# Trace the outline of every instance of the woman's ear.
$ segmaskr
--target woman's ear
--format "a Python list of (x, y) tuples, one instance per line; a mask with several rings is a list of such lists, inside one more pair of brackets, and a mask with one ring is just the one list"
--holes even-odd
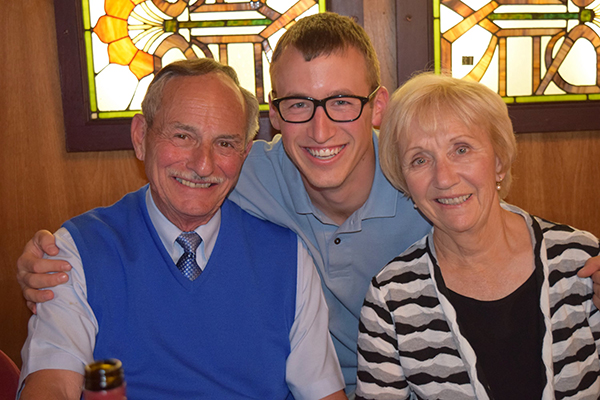
[(503, 169), (503, 164), (499, 157), (497, 155), (496, 158), (496, 180), (497, 182), (501, 182), (504, 178), (506, 174), (506, 173)]

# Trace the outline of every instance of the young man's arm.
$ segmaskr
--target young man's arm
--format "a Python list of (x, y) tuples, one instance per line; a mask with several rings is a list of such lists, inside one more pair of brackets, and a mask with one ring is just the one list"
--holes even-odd
[(26, 378), (23, 389), (20, 396), (20, 400), (37, 400), (41, 399), (48, 400), (79, 400), (81, 396), (84, 379), (83, 375), (73, 371), (63, 370), (54, 370), (48, 369), (34, 372)]

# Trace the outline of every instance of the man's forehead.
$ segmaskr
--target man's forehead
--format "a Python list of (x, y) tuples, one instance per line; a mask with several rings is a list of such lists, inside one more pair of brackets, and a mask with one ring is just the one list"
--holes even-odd
[[(349, 93), (356, 91), (357, 86), (370, 86), (366, 62), (363, 54), (353, 47), (323, 53), (307, 61), (303, 53), (292, 45), (284, 50), (273, 72), (273, 88), (278, 96), (287, 96), (302, 95), (311, 96), (311, 88), (301, 84), (296, 76), (304, 74), (314, 76), (322, 71), (340, 71), (339, 75), (335, 73), (334, 79), (329, 79), (324, 82), (328, 95), (333, 95)], [(350, 65), (352, 73), (347, 69)]]

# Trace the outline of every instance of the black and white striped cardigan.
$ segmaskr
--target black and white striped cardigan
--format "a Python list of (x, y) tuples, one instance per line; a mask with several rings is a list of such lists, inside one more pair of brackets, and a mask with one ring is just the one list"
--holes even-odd
[[(373, 279), (361, 313), (358, 342), (358, 368), (357, 399), (492, 399), (473, 349), (461, 333), (455, 310), (446, 296), (447, 290), (437, 266), (432, 238), (433, 231), (391, 262)], [(545, 371), (543, 399), (598, 399), (600, 394), (600, 314), (592, 302), (592, 280), (577, 278), (576, 273), (589, 257), (599, 253), (599, 241), (591, 234), (535, 217), (514, 206), (502, 203), (504, 208), (524, 217), (530, 230), (535, 256), (535, 269), (540, 297), (542, 344), (542, 357)]]

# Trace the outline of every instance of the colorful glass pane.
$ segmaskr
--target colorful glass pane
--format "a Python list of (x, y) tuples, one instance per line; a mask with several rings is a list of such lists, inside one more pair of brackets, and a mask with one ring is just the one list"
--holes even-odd
[(600, 100), (600, 0), (433, 0), (434, 16), (434, 51), (436, 72), (450, 71), (454, 77), (471, 79), (482, 82), (500, 94), (507, 103), (522, 103), (560, 101)]
[(210, 0), (82, 0), (86, 65), (90, 96), (90, 115), (92, 119), (131, 117), (141, 109), (141, 101), (155, 73), (164, 66), (176, 60), (209, 57), (231, 66), (237, 71), (242, 86), (256, 94), (263, 109), (267, 109), (268, 95), (271, 89), (268, 68), (273, 49), (279, 38), (291, 24), (303, 17), (325, 10), (325, 0), (260, 0), (256, 1)]

